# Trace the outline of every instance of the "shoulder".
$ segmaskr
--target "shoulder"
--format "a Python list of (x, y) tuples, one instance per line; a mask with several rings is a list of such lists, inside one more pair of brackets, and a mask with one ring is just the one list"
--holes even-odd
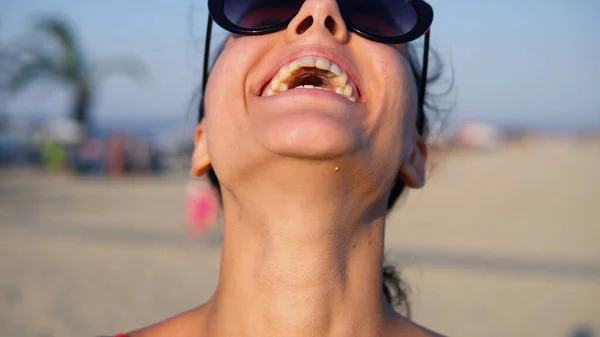
[(413, 322), (409, 323), (413, 325), (413, 334), (410, 336), (421, 337), (447, 337), (422, 326), (416, 324), (416, 323)]
[(402, 316), (398, 316), (394, 321), (390, 333), (387, 335), (394, 337), (406, 336), (417, 337), (447, 337), (443, 335), (433, 331), (418, 324)]
[[(168, 319), (159, 323), (131, 332), (127, 337), (162, 337), (183, 336), (196, 336), (198, 332), (198, 329), (205, 325), (206, 318), (207, 314), (202, 305), (201, 306)], [(114, 337), (120, 337), (119, 335)]]

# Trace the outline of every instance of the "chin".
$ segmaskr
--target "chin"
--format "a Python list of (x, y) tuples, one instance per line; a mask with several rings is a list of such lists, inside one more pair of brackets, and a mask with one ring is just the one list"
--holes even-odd
[(361, 142), (360, 137), (360, 129), (348, 120), (338, 115), (330, 115), (308, 111), (303, 113), (283, 114), (261, 118), (253, 123), (253, 133), (260, 144), (269, 152), (285, 157), (320, 160), (333, 159), (349, 155), (355, 152)]

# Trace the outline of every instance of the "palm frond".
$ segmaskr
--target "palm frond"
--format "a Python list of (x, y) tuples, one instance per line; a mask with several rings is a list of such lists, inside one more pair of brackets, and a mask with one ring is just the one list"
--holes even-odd
[(132, 57), (120, 56), (122, 57), (111, 57), (100, 62), (90, 69), (90, 75), (97, 81), (101, 81), (110, 76), (117, 75), (124, 75), (140, 83), (149, 78), (149, 71), (147, 66), (142, 62), (136, 58)]
[(36, 29), (53, 37), (64, 49), (67, 53), (78, 54), (77, 50), (74, 36), (72, 33), (70, 28), (66, 22), (57, 18), (47, 17), (39, 20), (35, 26)]
[(43, 78), (47, 78), (55, 80), (64, 79), (64, 75), (57, 66), (53, 59), (41, 55), (37, 55), (34, 60), (20, 65), (15, 71), (8, 75), (7, 86), (10, 91), (15, 92), (21, 90), (33, 82)]
[(39, 20), (35, 26), (37, 30), (53, 38), (58, 44), (62, 50), (62, 54), (60, 60), (60, 65), (63, 69), (64, 73), (75, 81), (80, 77), (82, 77), (85, 66), (84, 58), (79, 49), (74, 35), (68, 23), (62, 19), (51, 17), (46, 17)]
[(18, 62), (18, 58), (16, 54), (10, 50), (0, 47), (0, 90), (4, 90), (7, 86), (9, 77), (11, 73), (14, 69)]

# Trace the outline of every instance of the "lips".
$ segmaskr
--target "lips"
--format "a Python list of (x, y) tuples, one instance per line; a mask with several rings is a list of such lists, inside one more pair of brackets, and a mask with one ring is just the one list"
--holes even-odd
[(360, 89), (357, 73), (347, 60), (337, 52), (327, 48), (308, 48), (304, 48), (288, 54), (275, 64), (271, 71), (263, 77), (262, 84), (256, 94), (263, 97), (273, 96), (285, 91), (292, 90), (296, 88), (330, 90), (344, 97), (353, 102), (361, 101)]

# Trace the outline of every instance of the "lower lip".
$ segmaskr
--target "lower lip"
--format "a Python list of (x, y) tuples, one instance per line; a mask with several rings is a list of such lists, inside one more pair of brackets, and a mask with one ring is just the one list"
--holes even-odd
[(353, 104), (357, 104), (358, 100), (355, 103), (344, 96), (336, 93), (334, 91), (321, 89), (297, 88), (294, 89), (290, 89), (280, 93), (275, 94), (271, 96), (262, 96), (262, 98), (269, 98), (267, 99), (282, 97), (280, 98), (287, 97), (301, 96), (304, 97), (308, 96), (313, 97), (319, 97), (332, 99), (336, 99), (344, 102)]

